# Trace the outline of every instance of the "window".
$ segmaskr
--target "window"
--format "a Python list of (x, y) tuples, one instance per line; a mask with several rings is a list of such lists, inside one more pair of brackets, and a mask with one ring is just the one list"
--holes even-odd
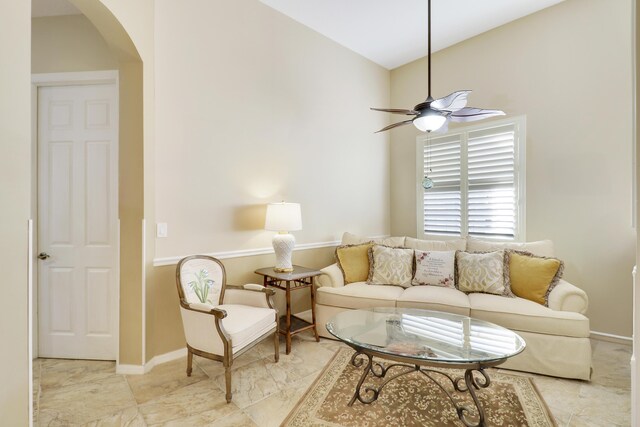
[[(417, 137), (418, 219), (418, 236), (425, 237), (430, 235), (471, 236), (509, 240), (524, 240), (524, 236), (525, 116), (468, 127), (437, 136), (427, 134)], [(422, 184), (426, 175), (433, 181), (433, 188), (425, 190)]]

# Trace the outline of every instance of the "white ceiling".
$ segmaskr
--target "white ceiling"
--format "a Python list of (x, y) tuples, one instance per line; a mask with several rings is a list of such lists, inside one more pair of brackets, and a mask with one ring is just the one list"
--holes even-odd
[[(427, 55), (427, 0), (259, 0), (271, 7), (380, 65), (388, 69), (392, 69)], [(432, 5), (432, 53), (504, 24), (563, 1), (559, 0), (433, 0)]]
[[(271, 7), (380, 65), (388, 69), (392, 69), (427, 55), (427, 0), (259, 0)], [(437, 51), (509, 22), (558, 3), (564, 0), (432, 0), (432, 52)], [(66, 0), (32, 0), (32, 17), (67, 15), (82, 13)]]
[(51, 16), (70, 15), (81, 14), (81, 12), (74, 6), (66, 0), (32, 0), (32, 17), (42, 17)]

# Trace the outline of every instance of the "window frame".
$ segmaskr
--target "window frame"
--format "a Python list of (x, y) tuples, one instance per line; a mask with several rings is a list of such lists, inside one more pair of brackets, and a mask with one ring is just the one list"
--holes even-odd
[(461, 228), (460, 235), (429, 233), (424, 232), (424, 195), (425, 191), (421, 184), (424, 177), (424, 147), (432, 137), (429, 133), (420, 134), (416, 138), (416, 224), (417, 238), (431, 240), (435, 239), (442, 240), (465, 238), (469, 237), (468, 232), (468, 167), (467, 163), (468, 137), (469, 132), (486, 130), (507, 125), (514, 125), (514, 185), (517, 189), (515, 194), (516, 224), (513, 239), (494, 236), (483, 236), (477, 238), (511, 242), (526, 242), (526, 114), (509, 118), (460, 127), (434, 136), (438, 138), (448, 136), (460, 136), (461, 144), (460, 162)]

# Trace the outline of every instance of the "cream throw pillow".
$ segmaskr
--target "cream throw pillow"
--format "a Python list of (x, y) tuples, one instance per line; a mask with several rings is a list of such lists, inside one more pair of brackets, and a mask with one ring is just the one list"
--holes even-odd
[(369, 251), (370, 271), (368, 280), (368, 284), (375, 285), (395, 285), (405, 287), (410, 287), (412, 278), (413, 250), (402, 248), (392, 248), (380, 245), (374, 245)]
[(431, 285), (451, 288), (455, 288), (455, 281), (454, 277), (455, 271), (455, 251), (425, 251), (415, 250), (415, 273), (412, 281), (412, 285)]
[(504, 267), (505, 251), (497, 251), (485, 253), (471, 253), (459, 251), (456, 255), (457, 266), (458, 270), (458, 289), (464, 292), (480, 292), (501, 295), (512, 295), (505, 286)]

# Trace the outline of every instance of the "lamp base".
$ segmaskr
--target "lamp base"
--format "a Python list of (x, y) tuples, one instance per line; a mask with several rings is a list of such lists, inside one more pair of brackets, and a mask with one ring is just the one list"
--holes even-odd
[(293, 271), (293, 268), (291, 260), (292, 252), (295, 245), (295, 238), (292, 234), (286, 233), (278, 233), (273, 236), (272, 244), (273, 246), (276, 258), (276, 264), (274, 268), (275, 272), (289, 272)]

